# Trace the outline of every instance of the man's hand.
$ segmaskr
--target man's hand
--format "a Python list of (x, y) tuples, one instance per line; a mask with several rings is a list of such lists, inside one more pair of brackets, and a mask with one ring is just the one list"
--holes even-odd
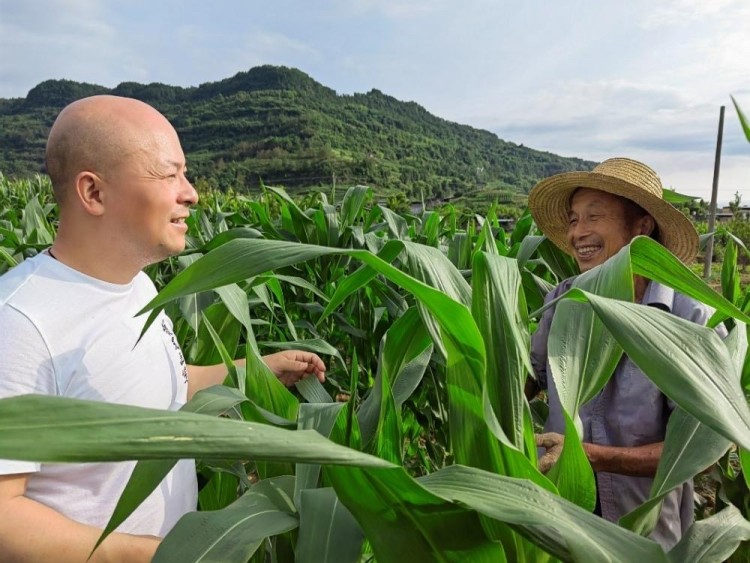
[(287, 350), (264, 356), (262, 358), (267, 365), (284, 385), (289, 387), (301, 379), (313, 373), (321, 383), (325, 380), (325, 375), (326, 367), (323, 361), (315, 353), (297, 350)]
[(560, 434), (549, 432), (551, 433), (535, 434), (536, 446), (545, 448), (546, 452), (538, 461), (538, 468), (541, 473), (546, 474), (549, 470), (558, 460), (562, 451), (564, 440), (564, 436)]

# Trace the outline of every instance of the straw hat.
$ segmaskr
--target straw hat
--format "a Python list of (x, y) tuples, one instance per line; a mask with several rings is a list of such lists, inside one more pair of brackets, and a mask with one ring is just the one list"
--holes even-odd
[(531, 213), (538, 227), (554, 244), (568, 254), (574, 254), (567, 240), (569, 201), (574, 191), (580, 187), (595, 189), (623, 197), (636, 203), (653, 217), (658, 226), (658, 241), (686, 264), (694, 259), (698, 249), (698, 234), (689, 219), (674, 207), (663, 199), (663, 190), (660, 179), (652, 169), (642, 163), (626, 158), (612, 158), (601, 163), (590, 172), (571, 172), (554, 175), (539, 182), (530, 192), (528, 202)]

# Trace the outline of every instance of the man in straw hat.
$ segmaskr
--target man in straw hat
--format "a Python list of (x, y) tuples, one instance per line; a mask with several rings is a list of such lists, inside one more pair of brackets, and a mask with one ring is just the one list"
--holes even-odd
[[(654, 171), (642, 163), (627, 158), (613, 158), (600, 164), (591, 172), (574, 172), (559, 174), (539, 182), (529, 194), (529, 207), (538, 227), (555, 245), (574, 258), (583, 273), (605, 262), (638, 235), (650, 236), (662, 244), (685, 263), (692, 261), (698, 249), (698, 236), (689, 219), (663, 199), (661, 182)], [(613, 522), (647, 500), (662, 451), (667, 422), (675, 405), (624, 355), (605, 388), (579, 411), (584, 431), (584, 450), (596, 474), (597, 488), (597, 513)], [(559, 457), (565, 427), (559, 397), (549, 371), (547, 345), (554, 309), (549, 309), (544, 314), (532, 339), (531, 355), (539, 386), (548, 390), (550, 412), (544, 434), (537, 437), (538, 445), (548, 452), (540, 458), (540, 469), (547, 470)], [(706, 306), (657, 283), (636, 276), (634, 280), (635, 302), (655, 307), (703, 325), (711, 315)], [(668, 495), (664, 502), (659, 521), (651, 537), (666, 548), (672, 548), (693, 521), (692, 482), (686, 482)], [(573, 279), (564, 281), (546, 297), (547, 303), (571, 288)]]

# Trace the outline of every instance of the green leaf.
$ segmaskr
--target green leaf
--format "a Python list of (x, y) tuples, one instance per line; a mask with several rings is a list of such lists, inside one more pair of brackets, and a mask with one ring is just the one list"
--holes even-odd
[(313, 234), (315, 230), (314, 222), (297, 204), (286, 192), (283, 188), (279, 188), (266, 186), (265, 189), (275, 195), (281, 202), (282, 225), (291, 232), (295, 233), (300, 241), (307, 242), (314, 242)]
[[(548, 552), (565, 561), (598, 562), (646, 561), (655, 563), (666, 561), (666, 557), (658, 544), (619, 527), (527, 481), (493, 474), (474, 468), (455, 465), (419, 479), (420, 485), (439, 497), (468, 507), (486, 516), (506, 523)], [(376, 474), (393, 471), (367, 470), (355, 470)]]
[(730, 442), (679, 408), (670, 416), (663, 451), (648, 500), (619, 520), (620, 525), (642, 535), (649, 535), (657, 524), (664, 497), (676, 487), (693, 478), (697, 474), (717, 461), (729, 448)]
[[(479, 236), (477, 238), (476, 244), (473, 250), (473, 256), (477, 253), (483, 251), (492, 255), (500, 255), (498, 248), (498, 244), (494, 238), (489, 220), (483, 223)], [(504, 232), (501, 229), (500, 232)]]
[(372, 197), (372, 189), (365, 186), (355, 186), (348, 189), (342, 201), (340, 217), (342, 231), (348, 227), (355, 224), (362, 216), (365, 209), (365, 205)]
[(191, 512), (182, 517), (161, 543), (154, 558), (154, 563), (163, 563), (177, 561), (188, 563), (245, 563), (267, 537), (283, 533), (296, 528), (298, 523), (291, 497), (295, 479), (288, 475), (258, 482), (247, 492), (230, 506), (218, 511)]
[(437, 247), (439, 239), (440, 217), (438, 213), (432, 212), (430, 211), (423, 214), (420, 232), (420, 236), (423, 240), (423, 244), (433, 247)]
[(750, 141), (750, 121), (741, 109), (739, 105), (733, 96), (730, 96), (734, 105), (743, 131), (749, 143)]
[(295, 386), (299, 393), (310, 403), (331, 403), (334, 401), (316, 377), (307, 377), (295, 383)]
[[(200, 292), (181, 297), (179, 304), (182, 315), (196, 334), (198, 333), (202, 312), (213, 303), (214, 297), (213, 292)], [(200, 255), (192, 254), (190, 255), (184, 255), (177, 258), (178, 262), (183, 269), (201, 257)]]
[(741, 297), (740, 276), (737, 268), (738, 250), (733, 238), (729, 238), (725, 247), (724, 255), (721, 272), (721, 283), (722, 295), (733, 304), (737, 304)]
[[(590, 511), (594, 508), (596, 486), (593, 473), (581, 445), (582, 434), (578, 414), (580, 406), (590, 400), (604, 387), (614, 371), (623, 351), (590, 308), (584, 304), (562, 300), (557, 302), (548, 339), (548, 356), (551, 373), (563, 411), (566, 445), (557, 463), (549, 474), (563, 497)], [(586, 272), (575, 279), (572, 286), (586, 288), (593, 292), (621, 299), (633, 300), (632, 274), (628, 255), (618, 254), (604, 265)]]
[(523, 391), (527, 376), (533, 373), (529, 358), (530, 337), (528, 331), (528, 320), (524, 296), (521, 286), (521, 277), (515, 260), (481, 252), (475, 255), (473, 266), (472, 314), (482, 335), (487, 359), (487, 388), (491, 403), (505, 434), (513, 445), (522, 451), (524, 447), (524, 427), (523, 420), (526, 403)]
[(408, 228), (405, 219), (388, 208), (382, 205), (377, 206), (393, 238), (398, 239), (406, 239)]
[(332, 488), (302, 490), (299, 508), (300, 517), (299, 536), (296, 546), (296, 562), (301, 563), (359, 563), (364, 541), (364, 534), (356, 521), (346, 507), (340, 502)]
[(178, 462), (174, 460), (141, 460), (136, 464), (107, 524), (96, 543), (92, 552), (120, 525), (124, 522), (159, 485)]
[[(105, 527), (94, 548), (98, 547), (105, 538), (127, 519), (134, 510), (153, 492), (172, 469), (178, 460), (142, 460), (137, 463), (114, 509), (112, 516)], [(191, 412), (217, 416), (233, 408), (238, 404), (247, 400), (242, 394), (233, 389), (217, 385), (207, 389), (199, 391), (191, 400), (182, 407), (181, 412)]]
[(711, 307), (728, 317), (732, 317), (750, 324), (750, 317), (711, 288), (700, 278), (659, 243), (648, 237), (638, 236), (627, 246), (622, 249), (619, 253), (630, 253), (633, 273), (668, 286)]
[(214, 288), (218, 294), (230, 313), (244, 326), (247, 331), (252, 331), (252, 322), (249, 313), (249, 306), (247, 294), (237, 285), (233, 283), (225, 286)]
[(375, 382), (370, 393), (359, 408), (358, 415), (363, 442), (367, 444), (375, 435), (381, 415), (382, 387), (380, 380), (387, 377), (393, 397), (395, 408), (400, 409), (404, 402), (417, 387), (423, 376), (432, 353), (431, 341), (425, 329), (418, 312), (415, 308), (411, 308), (394, 322), (383, 337)]
[(404, 242), (404, 248), (407, 258), (408, 270), (411, 275), (432, 287), (436, 288), (453, 299), (467, 306), (471, 305), (471, 287), (466, 280), (441, 251), (435, 248), (409, 242)]
[(181, 410), (187, 412), (192, 412), (216, 416), (222, 415), (239, 404), (248, 400), (239, 390), (221, 385), (214, 385), (199, 391), (184, 405)]
[(714, 330), (704, 327), (657, 309), (600, 297), (574, 289), (567, 293), (566, 297), (587, 300), (632, 361), (646, 374), (663, 393), (686, 411), (721, 435), (747, 448), (750, 444), (750, 411), (726, 347)]
[[(217, 302), (205, 309), (203, 313), (208, 320), (226, 351), (230, 357), (235, 357), (238, 348), (242, 327), (222, 302)], [(198, 333), (189, 352), (188, 364), (193, 365), (214, 365), (223, 361), (220, 353), (214, 345), (214, 340), (208, 329), (200, 322)]]
[(246, 369), (245, 379), (246, 385), (245, 394), (262, 408), (289, 420), (296, 420), (299, 402), (284, 386), (261, 358), (255, 347), (250, 345), (255, 340), (252, 336), (246, 348)]
[(241, 392), (245, 392), (245, 382), (244, 377), (240, 377), (239, 373), (240, 371), (224, 346), (220, 337), (206, 316), (202, 314), (203, 323), (210, 335), (215, 347), (221, 356), (223, 364), (227, 369), (228, 374)]
[[(212, 468), (208, 482), (200, 488), (198, 495), (198, 503), (199, 509), (204, 511), (211, 510), (219, 510), (225, 508), (231, 504), (237, 499), (238, 489), (240, 485), (240, 478), (233, 473), (223, 468), (219, 469)], [(244, 466), (236, 462), (245, 471)]]
[(537, 250), (540, 245), (547, 238), (543, 236), (533, 235), (525, 236), (521, 242), (521, 243), (516, 256), (520, 268), (524, 266)]
[(711, 563), (724, 560), (735, 552), (740, 542), (750, 540), (750, 522), (747, 521), (736, 507), (730, 505), (723, 510), (706, 519), (693, 524), (681, 540), (669, 553), (669, 560), (674, 563)]
[[(329, 403), (325, 404), (319, 403), (302, 403), (299, 409), (298, 426), (299, 430), (308, 429), (314, 430), (326, 438), (330, 436), (335, 424), (345, 424), (345, 420), (341, 419), (344, 403)], [(298, 464), (296, 468), (297, 479), (294, 493), (295, 503), (299, 506), (301, 490), (317, 487), (320, 473), (320, 464)]]
[[(348, 297), (369, 283), (378, 273), (371, 268), (365, 265), (351, 275), (347, 276), (340, 281), (333, 296), (318, 320), (316, 324), (319, 324), (327, 317)], [(393, 262), (398, 255), (403, 251), (404, 247), (402, 241), (389, 241), (383, 247), (378, 254), (380, 258), (389, 263)]]
[(557, 462), (550, 470), (547, 475), (557, 487), (561, 496), (581, 507), (588, 512), (593, 512), (596, 504), (597, 487), (593, 471), (583, 447), (582, 440), (569, 413), (563, 410), (563, 416), (565, 424), (564, 436), (565, 446)]
[[(271, 284), (278, 286), (278, 282), (283, 282), (287, 284), (301, 288), (311, 292), (324, 301), (328, 301), (328, 296), (317, 287), (305, 279), (295, 276), (284, 275), (276, 273), (271, 276), (258, 276), (255, 281)], [(275, 291), (276, 297), (284, 297)]]
[(440, 498), (409, 477), (402, 468), (395, 468), (391, 471), (380, 472), (358, 471), (340, 471), (332, 467), (326, 467), (326, 473), (332, 481), (338, 496), (355, 517), (364, 531), (378, 561), (402, 561), (406, 553), (410, 562), (422, 563), (478, 561), (491, 563), (505, 561), (501, 547), (487, 538), (475, 512)]
[[(357, 518), (374, 548), (376, 558), (383, 561), (400, 560), (404, 553), (409, 553), (410, 561), (494, 561), (503, 560), (497, 544), (488, 545), (479, 533), (481, 529), (475, 519), (477, 513), (507, 524), (563, 561), (602, 562), (643, 561), (658, 563), (667, 561), (665, 554), (658, 544), (619, 527), (525, 480), (511, 478), (464, 466), (451, 466), (415, 481), (409, 477), (401, 467), (389, 469), (327, 468), (339, 497)], [(530, 561), (544, 561), (543, 556), (538, 553)]]
[(665, 189), (662, 194), (664, 201), (665, 201), (674, 205), (678, 204), (682, 204), (691, 203), (701, 198), (697, 196), (693, 196), (679, 193), (672, 189)]
[[(548, 340), (548, 355), (553, 378), (563, 407), (574, 421), (577, 417), (579, 407), (591, 399), (602, 389), (613, 373), (622, 353), (612, 337), (603, 327), (602, 323), (588, 306), (569, 301), (561, 300), (556, 305)], [(594, 268), (577, 277), (572, 286), (582, 288), (594, 294), (631, 301), (633, 297), (632, 275), (627, 255), (616, 255), (607, 262), (606, 267)]]
[(372, 452), (379, 457), (387, 460), (397, 465), (401, 465), (403, 456), (402, 449), (403, 438), (402, 431), (402, 422), (400, 410), (396, 405), (391, 390), (389, 377), (380, 377), (376, 383), (379, 383), (380, 405), (377, 428), (374, 438)]
[(236, 238), (249, 238), (254, 239), (263, 238), (263, 234), (259, 231), (255, 229), (247, 227), (236, 227), (220, 233), (215, 236), (204, 246), (203, 251), (207, 252), (222, 245)]
[[(536, 461), (532, 464), (531, 460), (527, 458), (521, 450), (512, 445), (498, 422), (493, 410), (485, 386), (484, 401), (484, 407), (485, 419), (490, 430), (499, 442), (500, 446), (502, 466), (498, 473), (512, 477), (530, 480), (542, 488), (557, 494), (557, 489), (550, 480), (539, 472), (536, 466)], [(536, 460), (535, 450), (531, 449), (528, 453)]]
[(540, 256), (552, 272), (556, 275), (559, 280), (563, 280), (576, 275), (580, 272), (574, 259), (558, 248), (550, 241), (545, 238), (539, 245), (537, 249)]
[[(262, 271), (327, 254), (345, 253), (357, 258), (416, 296), (428, 317), (423, 314), (423, 321), (436, 322), (434, 329), (445, 354), (451, 417), (450, 426), (454, 434), (451, 438), (457, 460), (493, 470), (499, 467), (499, 451), (496, 439), (488, 430), (484, 418), (482, 398), (485, 376), (485, 353), (481, 335), (467, 307), (457, 302), (444, 293), (416, 280), (367, 251), (327, 249), (320, 247), (264, 240), (251, 241), (236, 239), (211, 252), (173, 279), (147, 307), (157, 307), (184, 293), (209, 288), (214, 283), (222, 285), (243, 279)], [(433, 281), (443, 289), (451, 288), (462, 295), (462, 301), (471, 302), (470, 288), (455, 269), (437, 250), (424, 247), (411, 253), (411, 259), (425, 275), (438, 277), (445, 274), (449, 280)], [(440, 262), (430, 251), (438, 252)], [(266, 410), (270, 408), (258, 401)]]
[(17, 261), (4, 247), (0, 246), (0, 256), (3, 260), (10, 268), (15, 267), (18, 263)]
[(176, 412), (48, 396), (26, 395), (0, 400), (0, 458), (47, 462), (77, 462), (191, 458), (223, 460), (228, 458), (311, 463), (343, 463), (391, 466), (383, 460), (334, 444), (312, 431), (290, 431), (263, 424), (250, 423), (185, 412)]
[(315, 258), (335, 251), (329, 248), (281, 241), (259, 239), (255, 240), (243, 239), (234, 239), (208, 253), (174, 277), (140, 313), (160, 307), (178, 297), (198, 291), (217, 288), (244, 280), (259, 274), (281, 267)]
[[(619, 524), (644, 535), (649, 534), (656, 525), (663, 499), (669, 492), (716, 462), (730, 448), (731, 442), (704, 425), (678, 407), (670, 417), (664, 442), (664, 447), (652, 486), (649, 500), (620, 519)], [(739, 323), (725, 340), (729, 355), (734, 361), (735, 377), (739, 377), (742, 361), (748, 348), (745, 324)]]

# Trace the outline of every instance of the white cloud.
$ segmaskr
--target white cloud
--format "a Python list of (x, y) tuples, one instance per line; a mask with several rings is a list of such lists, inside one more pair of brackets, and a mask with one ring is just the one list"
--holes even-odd
[(708, 2), (704, 0), (667, 0), (660, 3), (653, 2), (651, 9), (646, 12), (641, 23), (643, 27), (647, 29), (677, 26), (684, 26), (696, 21), (701, 21), (707, 18), (733, 19), (736, 13), (736, 9), (744, 9), (744, 0), (712, 0)]
[(502, 138), (536, 148), (596, 160), (619, 154), (642, 157), (679, 188), (710, 183), (719, 104), (728, 105), (725, 139), (726, 182), (739, 185), (749, 145), (741, 136), (729, 97), (732, 93), (750, 114), (747, 54), (750, 50), (750, 4), (745, 0), (635, 0), (617, 3), (577, 0), (573, 2), (470, 0), (460, 3), (438, 0), (323, 0), (315, 3), (281, 0), (272, 5), (260, 0), (202, 2), (177, 0), (117, 2), (113, 0), (0, 0), (0, 97), (21, 96), (40, 81), (50, 78), (66, 78), (113, 86), (125, 80), (154, 81), (186, 86), (225, 78), (260, 64), (281, 64), (298, 68), (339, 92), (363, 92), (375, 87), (400, 99), (416, 101), (440, 117), (498, 132)]
[(64, 78), (89, 82), (104, 82), (114, 87), (125, 68), (140, 69), (141, 76), (145, 67), (139, 58), (132, 56), (125, 42), (119, 41), (117, 28), (109, 21), (109, 15), (103, 5), (93, 0), (79, 0), (31, 2), (11, 1), (4, 0), (0, 6), (0, 10), (3, 16), (0, 20), (0, 52), (8, 55), (0, 58), (0, 96), (14, 96), (23, 95), (19, 90), (19, 86), (27, 91), (41, 81), (52, 78)]

